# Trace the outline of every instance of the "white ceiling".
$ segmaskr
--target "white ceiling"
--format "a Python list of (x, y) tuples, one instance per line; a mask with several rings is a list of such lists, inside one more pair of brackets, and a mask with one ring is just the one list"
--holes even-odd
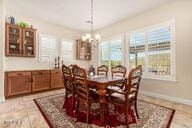
[[(90, 24), (84, 23), (88, 20), (90, 20), (90, 11), (91, 7), (90, 6), (90, 1), (92, 0), (6, 0), (6, 10), (9, 11), (22, 14), (25, 15), (35, 18), (41, 19), (47, 21), (51, 23), (62, 25), (71, 28), (82, 31), (88, 31), (90, 28)], [(94, 8), (93, 12), (94, 22), (94, 30), (102, 28), (122, 20), (129, 17), (143, 12), (144, 11), (149, 10), (173, 0), (94, 0)]]

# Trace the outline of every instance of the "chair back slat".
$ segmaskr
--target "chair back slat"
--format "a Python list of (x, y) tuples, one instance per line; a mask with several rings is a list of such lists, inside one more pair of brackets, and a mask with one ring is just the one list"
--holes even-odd
[(126, 86), (126, 91), (128, 95), (134, 87), (134, 90), (137, 90), (133, 92), (135, 93), (135, 96), (137, 96), (139, 88), (141, 78), (142, 74), (142, 66), (140, 65), (130, 71), (128, 81), (128, 86)]
[(111, 68), (112, 77), (113, 76), (120, 76), (125, 77), (127, 69), (126, 71), (126, 67), (125, 67), (121, 65), (117, 65), (117, 66)]
[(67, 90), (68, 89), (72, 90), (73, 88), (73, 81), (71, 69), (67, 66), (63, 64), (62, 66), (63, 78), (64, 82), (64, 86)]
[(85, 70), (85, 69), (78, 67), (80, 66), (74, 65), (72, 69), (73, 77), (74, 85), (75, 85), (78, 96), (82, 97), (81, 98), (86, 100), (87, 98), (88, 100), (89, 93), (89, 89), (87, 83), (87, 74)]
[(100, 75), (107, 75), (108, 73), (108, 67), (106, 65), (102, 65), (98, 67), (97, 70), (97, 74)]

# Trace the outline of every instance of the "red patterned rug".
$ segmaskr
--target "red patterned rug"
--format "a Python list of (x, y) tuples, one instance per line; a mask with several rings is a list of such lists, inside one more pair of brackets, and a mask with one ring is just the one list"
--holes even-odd
[[(105, 127), (109, 126), (112, 127), (116, 127), (122, 125), (126, 125), (125, 121), (125, 117), (124, 108), (117, 108), (115, 109), (114, 105), (110, 104), (108, 104), (108, 109), (109, 107), (108, 114), (106, 112), (105, 120), (103, 124), (100, 123), (100, 116), (99, 103), (95, 103), (91, 105), (89, 120), (90, 125), (91, 124), (94, 124), (98, 126), (102, 126)], [(86, 105), (84, 103), (80, 103), (79, 107), (79, 111), (77, 114), (74, 110), (70, 109), (72, 108), (72, 97), (70, 97), (64, 105), (63, 108), (64, 108), (67, 115), (71, 117), (73, 117), (77, 119), (77, 122), (81, 122), (86, 123)], [(129, 124), (136, 123), (135, 114), (134, 116), (134, 112), (131, 108), (129, 111), (129, 115), (128, 120), (129, 120)]]
[[(56, 94), (58, 95), (53, 95), (36, 99), (34, 99), (35, 102), (48, 124), (49, 124), (50, 128), (82, 128), (86, 127), (87, 128), (108, 127), (108, 128), (113, 127), (121, 128), (125, 127), (125, 118), (124, 109), (122, 108), (118, 109), (118, 112), (112, 104), (109, 104), (109, 108), (108, 113), (105, 117), (105, 123), (101, 125), (99, 121), (99, 104), (96, 103), (91, 105), (91, 108), (89, 124), (85, 123), (86, 112), (86, 108), (84, 104), (80, 102), (80, 108), (78, 113), (75, 113), (75, 112), (71, 110), (71, 98), (69, 98), (64, 106), (63, 107), (64, 99), (64, 94)], [(129, 121), (130, 127), (143, 128), (169, 128), (174, 114), (175, 110), (158, 105), (151, 103), (139, 100), (138, 103), (138, 110), (140, 118), (136, 121), (134, 113), (132, 109), (130, 109), (129, 114)]]

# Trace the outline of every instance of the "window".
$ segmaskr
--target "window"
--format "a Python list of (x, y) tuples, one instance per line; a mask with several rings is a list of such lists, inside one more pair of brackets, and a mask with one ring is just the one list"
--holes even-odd
[(163, 27), (152, 28), (154, 29), (149, 29), (147, 35), (148, 33), (148, 72), (155, 75), (171, 75), (171, 57), (171, 46), (170, 48), (171, 40), (171, 34), (170, 27), (168, 26), (161, 26)]
[(109, 57), (110, 53), (109, 55), (109, 41), (105, 41), (101, 43), (101, 64), (104, 65), (109, 66), (109, 59), (110, 61)]
[(39, 61), (44, 62), (48, 62), (52, 60), (52, 62), (57, 55), (57, 38), (55, 36), (44, 34), (40, 34), (39, 45)]
[(142, 65), (143, 69), (145, 69), (145, 34), (144, 32), (140, 32), (138, 33), (134, 33), (130, 34), (129, 49), (129, 67), (130, 69), (136, 67), (138, 65)]
[(122, 64), (122, 50), (121, 52), (122, 46), (122, 39), (120, 38), (115, 38), (117, 39), (103, 41), (101, 44), (101, 64), (103, 64), (109, 67), (109, 68), (113, 66), (115, 66), (121, 64)]
[(73, 41), (69, 41), (65, 40), (62, 39), (60, 45), (60, 52), (61, 60), (62, 60), (64, 64), (68, 65), (72, 63), (73, 63), (74, 59), (74, 54), (73, 45)]
[(128, 43), (129, 49), (128, 47), (129, 55), (129, 60), (128, 64), (130, 69), (138, 65), (142, 65), (143, 69), (143, 76), (146, 78), (151, 78), (167, 80), (175, 80), (175, 57), (174, 30), (174, 22), (170, 22), (168, 23), (163, 24), (156, 26), (154, 26), (146, 28), (142, 31), (136, 32), (132, 32), (128, 35), (128, 39), (129, 45)]
[(64, 64), (68, 65), (74, 62), (74, 52), (73, 41), (69, 40), (60, 39), (62, 40), (58, 41), (59, 38), (58, 37), (46, 34), (40, 34), (39, 43), (39, 61), (44, 62), (54, 62), (55, 58), (59, 56), (60, 57), (60, 61), (63, 61)]

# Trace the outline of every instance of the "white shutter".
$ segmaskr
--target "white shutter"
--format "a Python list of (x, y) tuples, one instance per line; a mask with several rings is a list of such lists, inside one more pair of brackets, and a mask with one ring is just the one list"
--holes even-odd
[(57, 44), (56, 46), (57, 42), (57, 38), (55, 36), (43, 34), (40, 34), (39, 47), (39, 61), (46, 62), (50, 62), (48, 61), (52, 60), (52, 62), (57, 55), (57, 51), (56, 53), (57, 49)]
[(74, 54), (73, 41), (71, 41), (61, 40), (60, 47), (60, 52), (61, 58), (64, 64), (68, 65), (73, 63), (74, 61)]
[(107, 41), (105, 41), (101, 43), (101, 59), (104, 60), (109, 60), (109, 42)]
[(171, 27), (170, 29), (169, 25), (164, 25), (162, 26), (156, 27), (149, 29), (147, 35), (148, 33), (148, 55), (149, 59), (148, 64), (149, 62), (148, 71), (151, 73), (157, 75), (170, 75), (171, 73)]
[(115, 38), (115, 39), (103, 41), (101, 44), (101, 64), (103, 64), (109, 66), (109, 69), (111, 66), (115, 66), (118, 65), (122, 63), (122, 42), (121, 38)]
[(115, 39), (117, 40), (111, 40), (110, 43), (110, 55), (111, 57), (110, 58), (111, 60), (120, 61), (122, 60), (122, 50), (121, 52), (122, 47), (122, 43), (120, 39)]
[(132, 68), (133, 68), (139, 65), (142, 65), (143, 69), (144, 72), (145, 66), (145, 32), (137, 32), (139, 33), (134, 33), (130, 34), (129, 47), (130, 45), (129, 50), (129, 57), (130, 63), (129, 67)]
[(171, 34), (170, 27), (168, 26), (160, 26), (162, 27), (158, 27), (148, 30), (148, 39), (149, 51), (164, 50), (170, 49), (171, 38)]

